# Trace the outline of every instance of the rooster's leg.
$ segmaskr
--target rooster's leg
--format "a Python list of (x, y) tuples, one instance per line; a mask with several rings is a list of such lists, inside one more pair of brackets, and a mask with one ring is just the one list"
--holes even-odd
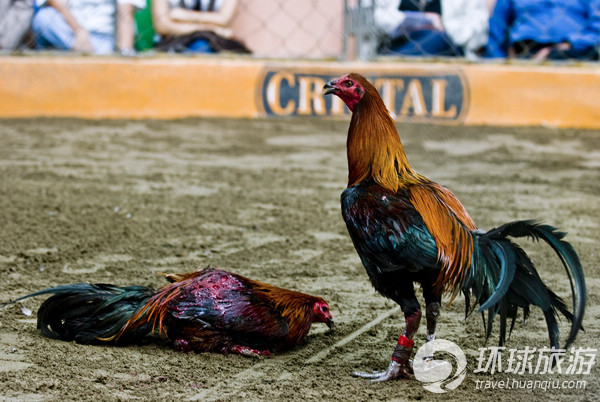
[(242, 345), (235, 345), (230, 347), (229, 352), (239, 354), (243, 356), (250, 357), (254, 357), (269, 356), (270, 352), (267, 350), (260, 350), (254, 349), (250, 347)]
[(440, 302), (436, 301), (427, 304), (426, 309), (427, 332), (426, 335), (428, 342), (434, 340), (436, 331), (437, 321), (440, 311)]
[(392, 355), (391, 361), (386, 371), (382, 372), (367, 373), (361, 372), (353, 372), (354, 376), (371, 379), (374, 382), (380, 382), (398, 378), (414, 378), (410, 357), (412, 353), (413, 345), (413, 337), (417, 331), (420, 323), (422, 313), (420, 307), (415, 297), (408, 300), (404, 298), (400, 303), (405, 315), (406, 326), (404, 332), (400, 337)]
[(436, 331), (437, 321), (440, 313), (441, 303), (441, 296), (436, 290), (433, 283), (423, 281), (422, 285), (423, 293), (426, 304), (426, 318), (427, 328), (426, 337), (428, 342), (434, 340)]
[(178, 338), (174, 341), (173, 345), (174, 349), (181, 352), (188, 353), (192, 351), (193, 350), (192, 345), (188, 340), (182, 338)]

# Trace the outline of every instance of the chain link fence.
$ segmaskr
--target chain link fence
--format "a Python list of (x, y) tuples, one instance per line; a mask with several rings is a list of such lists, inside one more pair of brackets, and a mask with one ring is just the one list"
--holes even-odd
[(597, 61), (600, 42), (600, 0), (574, 0), (565, 1), (513, 0), (343, 0), (298, 2), (282, 0), (266, 2), (248, 0), (241, 3), (241, 20), (252, 19), (253, 23), (241, 22), (240, 26), (261, 57), (330, 57), (342, 60), (355, 59), (366, 61), (381, 57), (464, 58), (471, 60), (507, 58), (525, 60), (576, 60)]
[(356, 38), (354, 55), (361, 60), (369, 60), (383, 56), (408, 57), (457, 57), (472, 60), (511, 59), (541, 61), (548, 60), (556, 61), (561, 60), (597, 61), (600, 42), (600, 0), (595, 0), (356, 0), (350, 4), (345, 2), (345, 41)]
[[(465, 58), (471, 60), (480, 60), (488, 58), (509, 58), (543, 60), (597, 60), (600, 34), (600, 0), (337, 0), (238, 0), (238, 6), (230, 26), (235, 38), (243, 42), (255, 57), (299, 59), (372, 60), (383, 57), (440, 57)], [(137, 50), (156, 51), (157, 36), (152, 23), (151, 0), (138, 0), (147, 7), (136, 14), (136, 43), (143, 40), (146, 44)], [(10, 29), (8, 5), (20, 2), (25, 5), (33, 0), (0, 0), (0, 29)], [(20, 47), (34, 51), (36, 38), (29, 35)], [(111, 21), (113, 35), (120, 16), (114, 15)], [(81, 2), (94, 3), (102, 0), (68, 0), (67, 4)], [(44, 7), (44, 0), (36, 0), (35, 8)]]
[(338, 59), (342, 57), (345, 36), (343, 30), (344, 0), (267, 0), (242, 0), (239, 4), (239, 9), (232, 24), (235, 34), (247, 44), (254, 54), (259, 57), (288, 58), (329, 58)]

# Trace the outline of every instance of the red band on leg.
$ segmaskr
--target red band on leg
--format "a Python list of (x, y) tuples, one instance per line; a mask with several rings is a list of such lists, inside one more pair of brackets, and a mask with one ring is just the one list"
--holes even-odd
[(399, 339), (398, 337), (398, 345), (402, 346), (406, 348), (412, 348), (414, 344), (414, 341), (410, 339), (403, 335), (400, 335)]

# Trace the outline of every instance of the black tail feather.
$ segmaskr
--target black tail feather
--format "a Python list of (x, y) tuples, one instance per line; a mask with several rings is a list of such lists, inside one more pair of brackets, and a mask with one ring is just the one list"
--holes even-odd
[[(38, 327), (46, 337), (67, 341), (75, 341), (82, 344), (93, 344), (113, 342), (110, 338), (117, 334), (129, 319), (155, 292), (151, 288), (140, 286), (119, 287), (107, 284), (95, 284), (82, 283), (56, 287), (32, 293), (5, 304), (13, 303), (31, 297), (47, 294), (53, 294), (40, 307), (38, 311)], [(138, 327), (118, 338), (119, 344), (140, 342), (151, 330), (150, 325)]]
[[(571, 323), (571, 328), (564, 347), (567, 348), (574, 340), (582, 325), (586, 301), (586, 290), (583, 270), (578, 257), (571, 244), (563, 240), (566, 234), (557, 230), (551, 226), (540, 224), (534, 221), (516, 221), (491, 230), (486, 233), (474, 232), (474, 248), (473, 262), (463, 290), (466, 295), (471, 290), (475, 296), (475, 302), (480, 305), (479, 311), (487, 310), (488, 317), (485, 327), (487, 339), (491, 334), (491, 327), (496, 315), (500, 314), (500, 345), (504, 344), (507, 330), (506, 319), (511, 318), (509, 337), (512, 331), (519, 306), (523, 309), (525, 321), (529, 313), (529, 305), (533, 304), (541, 308), (546, 320), (551, 345), (558, 348), (558, 326), (557, 319), (560, 313)], [(569, 311), (564, 301), (545, 285), (527, 254), (517, 245), (507, 238), (529, 237), (536, 240), (544, 240), (555, 252), (566, 270), (570, 283), (573, 302), (573, 312)], [(467, 296), (467, 313), (471, 307), (469, 298)]]

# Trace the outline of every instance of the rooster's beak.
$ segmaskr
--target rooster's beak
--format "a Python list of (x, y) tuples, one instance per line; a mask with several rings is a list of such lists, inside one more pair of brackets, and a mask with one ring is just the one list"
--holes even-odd
[(334, 326), (334, 322), (333, 319), (329, 318), (326, 322), (326, 324), (330, 330), (333, 330)]
[(325, 95), (335, 93), (337, 90), (338, 89), (334, 86), (335, 82), (334, 81), (330, 81), (326, 83), (323, 88), (323, 94)]

